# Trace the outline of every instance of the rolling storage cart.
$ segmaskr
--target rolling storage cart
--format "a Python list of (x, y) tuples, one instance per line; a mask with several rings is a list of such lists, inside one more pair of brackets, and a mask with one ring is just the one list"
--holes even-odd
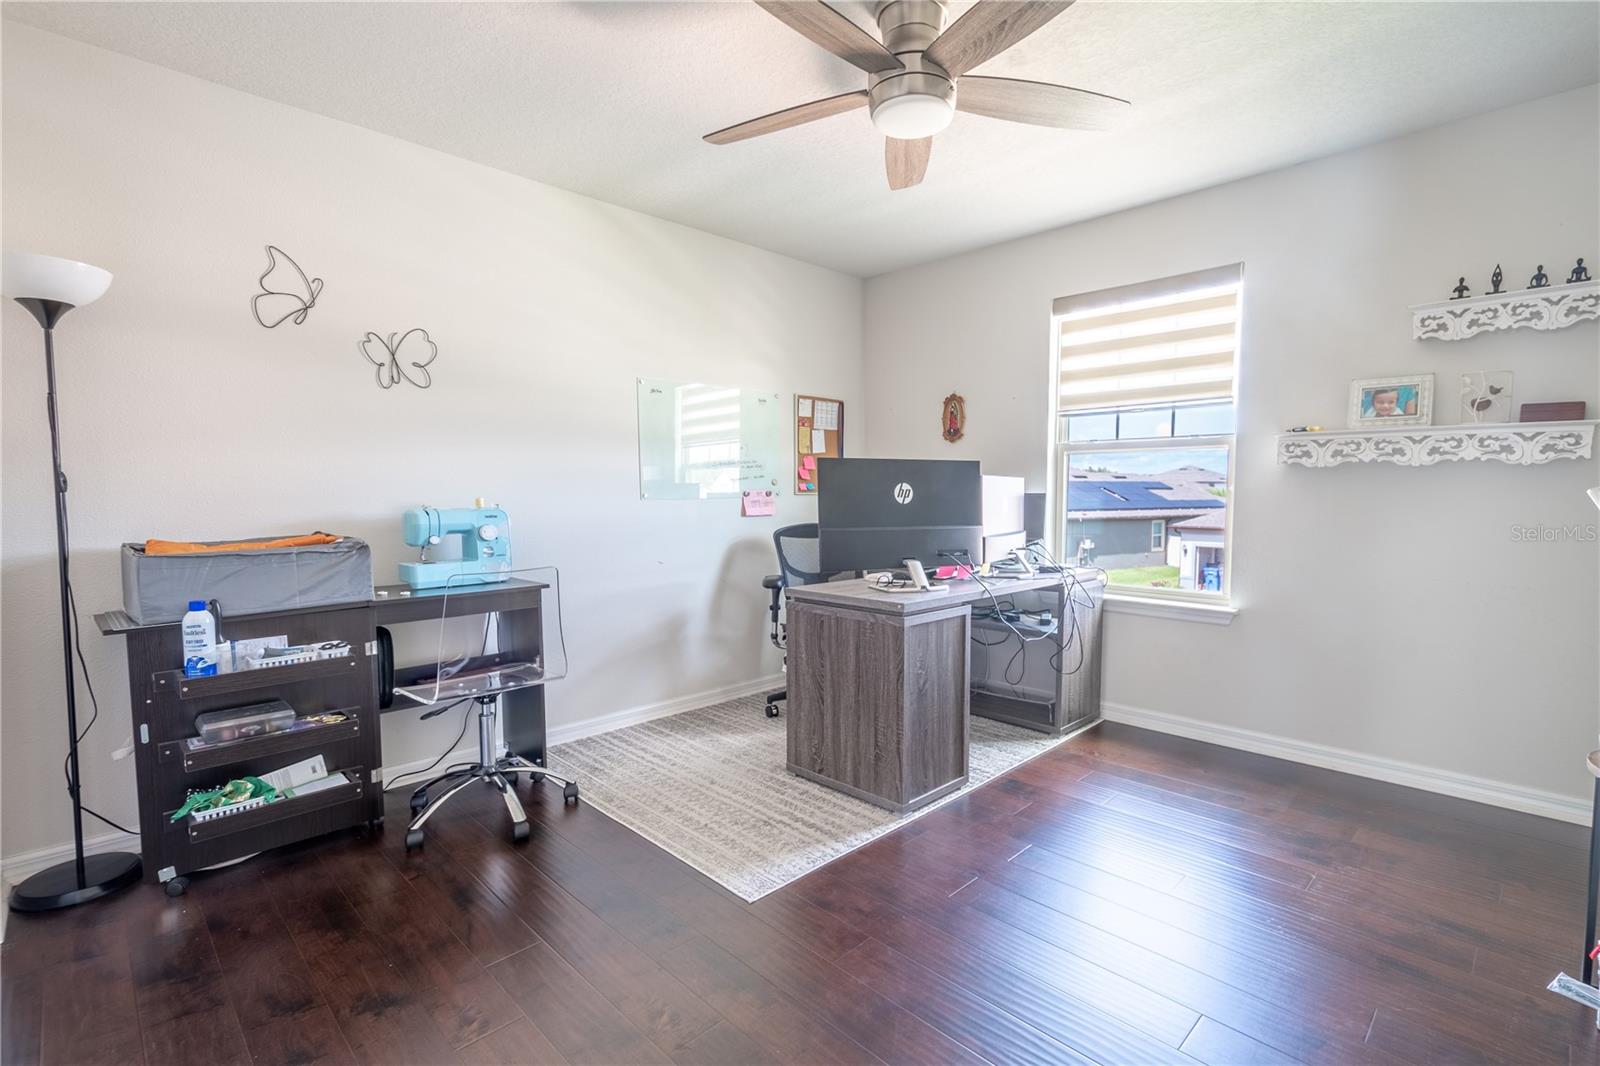
[[(514, 577), (501, 583), (414, 592), (403, 585), (379, 588), (368, 601), (223, 617), (218, 636), (225, 641), (284, 635), (294, 645), (341, 641), (350, 644), (350, 656), (194, 678), (183, 674), (180, 622), (140, 625), (121, 609), (95, 616), (102, 634), (126, 636), (136, 759), (144, 881), (164, 883), (169, 895), (182, 894), (193, 871), (337, 830), (382, 824), (384, 809), (379, 715), (469, 696), (489, 711), (483, 750), (494, 752), (485, 771), (475, 776), (494, 784), (559, 777), (545, 769), (546, 726), (543, 682), (565, 675), (564, 647), (555, 663), (546, 662), (543, 627), (558, 607), (542, 597), (549, 584)], [(426, 621), (434, 634), (447, 619), (492, 614), (498, 618), (497, 650), (456, 664), (389, 665), (394, 688), (385, 685), (378, 628)], [(319, 754), (330, 772), (344, 774), (344, 784), (205, 820), (169, 818), (193, 789), (210, 789), (245, 775), (258, 777)], [(347, 720), (192, 747), (186, 742), (198, 736), (197, 715), (278, 699), (303, 717), (337, 711)], [(427, 784), (413, 794), (414, 824), (430, 804)], [(510, 796), (514, 840), (527, 839), (527, 828)], [(533, 669), (535, 677), (506, 680), (492, 674)], [(564, 801), (576, 802), (577, 784), (562, 780)], [(420, 824), (412, 825), (407, 843), (420, 843)]]
[[(233, 640), (284, 635), (294, 644), (342, 640), (351, 646), (348, 656), (204, 677), (188, 677), (174, 666), (183, 660), (179, 622), (139, 625), (123, 610), (95, 616), (102, 634), (126, 636), (135, 747), (144, 881), (164, 883), (169, 896), (182, 894), (192, 871), (339, 829), (381, 823), (383, 810), (372, 604), (358, 603), (224, 617), (220, 637)], [(214, 788), (244, 775), (259, 776), (314, 756), (323, 755), (330, 773), (343, 773), (344, 784), (207, 820), (169, 819), (191, 790)], [(253, 736), (192, 748), (186, 742), (198, 734), (194, 719), (199, 713), (282, 699), (301, 716), (340, 711), (345, 721)]]

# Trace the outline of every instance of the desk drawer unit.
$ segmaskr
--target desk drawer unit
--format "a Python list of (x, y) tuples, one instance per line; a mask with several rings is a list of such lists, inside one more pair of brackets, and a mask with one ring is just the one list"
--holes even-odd
[(788, 627), (787, 765), (790, 771), (896, 812), (917, 808), (961, 787), (967, 780), (971, 611), (964, 604), (899, 616), (790, 600)]

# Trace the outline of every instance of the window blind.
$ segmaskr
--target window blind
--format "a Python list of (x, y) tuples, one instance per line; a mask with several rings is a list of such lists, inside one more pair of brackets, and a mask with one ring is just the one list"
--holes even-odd
[(1055, 301), (1059, 330), (1058, 410), (1070, 412), (1136, 405), (1154, 405), (1232, 397), (1238, 336), (1240, 271), (1237, 266)]
[(678, 428), (680, 445), (685, 448), (711, 444), (736, 443), (740, 440), (740, 413), (739, 390), (731, 388), (694, 384), (680, 387), (678, 394)]

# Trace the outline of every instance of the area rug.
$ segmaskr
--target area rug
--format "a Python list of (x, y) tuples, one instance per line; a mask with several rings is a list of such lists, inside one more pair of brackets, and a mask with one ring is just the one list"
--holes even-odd
[(787, 772), (785, 720), (765, 718), (762, 699), (753, 695), (553, 746), (547, 755), (554, 769), (580, 780), (583, 800), (751, 902), (1051, 749), (1066, 740), (976, 717), (972, 717), (969, 782), (964, 788), (918, 811), (899, 816)]

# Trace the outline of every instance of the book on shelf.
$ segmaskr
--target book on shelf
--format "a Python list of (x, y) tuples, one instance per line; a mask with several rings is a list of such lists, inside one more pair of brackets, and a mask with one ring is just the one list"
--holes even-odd
[(337, 787), (348, 782), (346, 775), (339, 770), (325, 776), (285, 790), (282, 794), (282, 798), (299, 798)]

